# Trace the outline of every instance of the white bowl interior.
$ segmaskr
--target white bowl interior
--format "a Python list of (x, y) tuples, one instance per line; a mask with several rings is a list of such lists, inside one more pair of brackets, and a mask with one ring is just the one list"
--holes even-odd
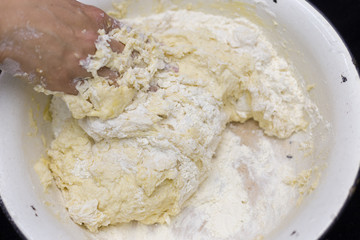
[[(325, 159), (318, 159), (327, 163), (317, 188), (288, 218), (285, 222), (266, 239), (288, 239), (292, 237), (299, 239), (317, 239), (332, 222), (342, 207), (352, 187), (359, 168), (360, 140), (360, 107), (360, 84), (359, 77), (350, 55), (341, 39), (330, 25), (321, 15), (305, 1), (299, 0), (278, 1), (278, 2), (256, 0), (240, 1), (246, 4), (238, 4), (236, 10), (214, 0), (196, 6), (202, 11), (236, 17), (236, 11), (248, 15), (263, 26), (265, 33), (284, 57), (290, 61), (306, 83), (317, 85), (311, 93), (311, 98), (319, 107), (321, 113), (332, 125), (331, 141), (325, 146), (321, 142), (321, 133), (315, 135), (315, 139), (319, 139), (319, 145), (315, 147), (319, 153), (324, 153)], [(44, 153), (45, 148), (42, 139), (49, 139), (49, 124), (42, 119), (43, 110), (48, 102), (48, 97), (36, 93), (22, 82), (2, 73), (0, 81), (0, 110), (2, 114), (0, 118), (0, 191), (1, 197), (10, 215), (18, 227), (28, 239), (87, 239), (91, 235), (71, 221), (61, 203), (61, 197), (54, 187), (45, 194), (33, 166)], [(153, 3), (149, 1), (133, 1), (129, 8), (129, 16), (150, 14)], [(82, 2), (98, 6), (105, 10), (110, 10), (112, 1), (83, 0)], [(183, 7), (189, 2), (198, 3), (202, 1), (184, 1), (179, 5)], [(211, 3), (223, 5), (223, 10), (213, 7)], [(342, 76), (348, 80), (343, 82)], [(29, 119), (34, 119), (35, 124)]]

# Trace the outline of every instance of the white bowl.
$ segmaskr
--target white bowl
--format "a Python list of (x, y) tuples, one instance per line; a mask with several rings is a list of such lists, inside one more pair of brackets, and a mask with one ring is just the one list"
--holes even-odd
[[(253, 5), (241, 5), (242, 11), (256, 13), (263, 23), (264, 31), (283, 56), (290, 60), (295, 67), (307, 82), (316, 84), (316, 88), (311, 92), (312, 99), (319, 107), (321, 113), (332, 125), (331, 142), (326, 146), (316, 146), (325, 152), (327, 166), (323, 171), (318, 187), (288, 218), (286, 222), (273, 231), (266, 239), (317, 239), (331, 224), (344, 204), (352, 188), (358, 171), (360, 160), (360, 104), (360, 80), (352, 59), (344, 43), (326, 19), (304, 0), (271, 1), (255, 0), (239, 1)], [(61, 197), (55, 193), (45, 194), (33, 167), (35, 163), (44, 152), (44, 147), (41, 135), (48, 136), (48, 125), (42, 119), (41, 109), (45, 108), (48, 98), (35, 92), (23, 83), (3, 73), (0, 82), (0, 157), (0, 192), (2, 200), (12, 220), (27, 239), (87, 239), (89, 234), (70, 220), (61, 204)], [(148, 14), (152, 4), (150, 0), (130, 5), (129, 15)], [(231, 12), (212, 8), (210, 3), (219, 1), (213, 0), (201, 5), (202, 11), (218, 14), (231, 15)], [(112, 1), (83, 0), (82, 2), (98, 6), (106, 10), (110, 10)], [(36, 124), (29, 121), (29, 115), (35, 120)], [(38, 132), (35, 133), (34, 125), (38, 125)], [(182, 1), (185, 3), (201, 1)]]

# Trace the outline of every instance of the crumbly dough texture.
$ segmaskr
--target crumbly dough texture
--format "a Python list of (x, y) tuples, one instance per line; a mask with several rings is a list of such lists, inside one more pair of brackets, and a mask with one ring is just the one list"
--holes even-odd
[[(236, 27), (237, 21), (196, 12), (178, 11), (132, 21), (135, 27), (144, 26), (142, 32), (125, 25), (106, 34), (101, 30), (96, 46), (98, 51), (81, 64), (94, 76), (76, 87), (79, 91), (78, 96), (60, 95), (53, 97), (52, 107), (55, 138), (48, 151), (49, 166), (57, 185), (62, 191), (66, 206), (72, 219), (95, 233), (99, 227), (136, 220), (146, 224), (169, 222), (169, 217), (179, 213), (183, 204), (196, 190), (201, 182), (205, 179), (223, 131), (229, 121), (244, 122), (251, 118), (255, 119), (268, 135), (285, 138), (307, 126), (303, 106), (305, 97), (295, 79), (284, 82), (283, 76), (275, 76), (273, 83), (264, 81), (267, 72), (261, 71), (255, 58), (249, 53), (237, 51), (236, 44), (249, 44), (243, 39), (231, 45), (206, 26), (223, 24)], [(119, 73), (119, 77), (114, 81), (98, 76), (97, 71), (105, 66)], [(119, 54), (112, 51), (109, 44), (110, 39), (120, 41), (126, 45), (123, 53)], [(55, 114), (64, 110), (64, 102), (71, 113), (62, 118)], [(201, 20), (197, 24), (189, 23), (184, 19), (198, 19), (211, 21), (206, 25)], [(269, 64), (278, 64), (279, 73), (286, 63), (269, 60)], [(157, 39), (143, 32), (155, 33)], [(191, 18), (183, 18), (184, 13)]]

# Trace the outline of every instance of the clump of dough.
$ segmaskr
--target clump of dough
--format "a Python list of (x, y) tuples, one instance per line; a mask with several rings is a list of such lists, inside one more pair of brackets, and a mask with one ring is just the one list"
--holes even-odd
[[(205, 176), (227, 121), (226, 114), (221, 111), (223, 104), (204, 88), (204, 83), (180, 75), (175, 64), (171, 65), (165, 56), (161, 46), (146, 36), (117, 29), (106, 35), (101, 31), (96, 54), (88, 59), (87, 68), (95, 77), (87, 82), (78, 86), (79, 96), (64, 95), (63, 99), (71, 112), (73, 118), (62, 119), (61, 130), (48, 151), (48, 155), (51, 160), (50, 168), (56, 180), (57, 186), (62, 190), (66, 205), (72, 219), (79, 224), (83, 224), (92, 232), (103, 226), (135, 220), (148, 224), (168, 222), (169, 217), (179, 213), (182, 205), (195, 191)], [(110, 81), (97, 75), (97, 70), (105, 66), (119, 72), (121, 77), (117, 79), (117, 86), (111, 86)], [(115, 39), (126, 44), (124, 54), (111, 53), (109, 44), (102, 39)], [(124, 86), (131, 92), (130, 102), (116, 92)], [(52, 112), (60, 112), (62, 107), (58, 97), (53, 97)], [(113, 103), (120, 99), (121, 105)]]
[[(276, 82), (262, 82), (262, 76), (256, 67), (256, 62), (250, 54), (237, 52), (234, 47), (218, 38), (208, 29), (190, 29), (184, 26), (180, 26), (181, 31), (172, 30), (171, 22), (181, 23), (182, 14), (202, 14), (187, 12), (169, 12), (157, 19), (143, 20), (142, 25), (150, 32), (156, 32), (161, 44), (152, 37), (124, 25), (121, 29), (115, 29), (107, 34), (102, 30), (96, 44), (97, 52), (83, 62), (83, 66), (92, 74), (92, 78), (76, 86), (80, 93), (76, 96), (62, 95), (54, 97), (51, 109), (54, 113), (63, 111), (65, 103), (70, 112), (63, 118), (53, 115), (55, 139), (48, 150), (49, 167), (64, 197), (65, 203), (71, 217), (77, 224), (84, 225), (91, 231), (97, 231), (100, 227), (134, 220), (147, 224), (169, 222), (169, 217), (179, 213), (184, 202), (195, 192), (199, 185), (205, 178), (226, 124), (231, 121), (244, 122), (251, 118), (255, 119), (268, 135), (284, 138), (295, 132), (306, 128), (302, 106), (304, 100), (299, 87), (294, 78), (289, 89), (277, 90)], [(98, 70), (106, 67), (118, 73), (119, 77), (114, 81), (98, 76)], [(110, 40), (120, 41), (126, 45), (124, 52), (120, 54), (112, 51), (109, 44)], [(287, 113), (293, 109), (296, 102), (295, 114), (289, 117)], [(164, 26), (161, 17), (169, 19)], [(296, 91), (294, 97), (290, 91)]]
[[(159, 45), (151, 36), (147, 36), (136, 31), (124, 26), (122, 29), (116, 29), (107, 35), (104, 30), (99, 30), (100, 35), (96, 43), (97, 52), (92, 56), (90, 56), (81, 64), (92, 74), (92, 78), (78, 84), (76, 89), (80, 92), (77, 96), (69, 95), (64, 95), (63, 98), (67, 104), (74, 118), (79, 119), (86, 117), (97, 117), (103, 120), (118, 117), (133, 100), (139, 91), (144, 92), (148, 91), (157, 72), (165, 69), (168, 65), (168, 61)], [(98, 75), (98, 71), (103, 68), (108, 68), (120, 75), (114, 82)], [(110, 46), (110, 40), (119, 41), (126, 45), (122, 53), (113, 52)]]

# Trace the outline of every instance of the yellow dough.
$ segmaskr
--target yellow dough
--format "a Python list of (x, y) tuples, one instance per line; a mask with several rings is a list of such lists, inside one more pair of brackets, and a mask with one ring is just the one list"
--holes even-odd
[[(99, 227), (136, 220), (146, 224), (170, 222), (170, 217), (179, 213), (183, 204), (195, 191), (205, 178), (226, 124), (232, 121), (243, 122), (251, 118), (255, 119), (268, 135), (284, 138), (307, 127), (303, 108), (304, 96), (295, 79), (286, 72), (291, 77), (270, 82), (266, 72), (259, 70), (256, 59), (248, 52), (241, 53), (213, 31), (212, 23), (206, 24), (206, 18), (233, 26), (239, 23), (234, 20), (190, 11), (171, 12), (132, 21), (134, 28), (125, 25), (106, 34), (102, 30), (96, 44), (97, 52), (81, 64), (94, 76), (78, 86), (79, 94), (75, 96), (65, 95), (54, 97), (51, 107), (55, 135), (55, 139), (48, 150), (49, 166), (58, 187), (62, 191), (66, 206), (72, 219), (77, 223), (85, 226), (91, 231), (97, 231)], [(114, 82), (96, 74), (103, 66), (119, 73), (119, 78)], [(110, 39), (125, 43), (124, 52), (120, 54), (112, 52), (109, 43)], [(191, 29), (185, 19), (199, 20)], [(60, 116), (66, 105), (71, 113)], [(279, 64), (277, 55), (274, 64)], [(144, 32), (154, 33), (155, 37)]]

